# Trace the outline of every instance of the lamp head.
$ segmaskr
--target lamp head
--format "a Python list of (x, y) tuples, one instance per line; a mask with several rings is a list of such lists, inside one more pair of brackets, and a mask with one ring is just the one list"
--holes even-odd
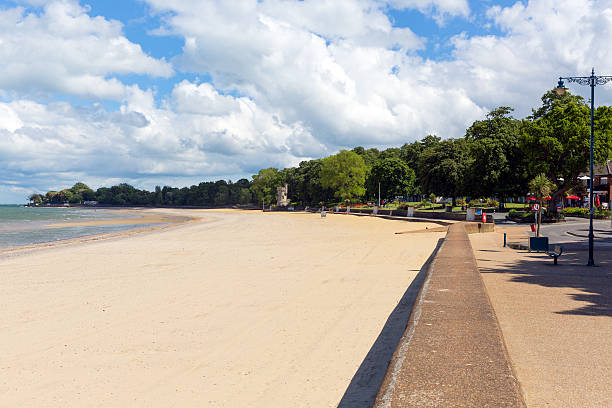
[(567, 90), (568, 88), (565, 87), (564, 83), (562, 78), (560, 77), (556, 88), (554, 90), (559, 96), (563, 95)]

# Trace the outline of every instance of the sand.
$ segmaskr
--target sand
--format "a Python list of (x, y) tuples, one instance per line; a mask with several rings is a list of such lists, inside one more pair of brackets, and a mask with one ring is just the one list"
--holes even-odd
[(137, 216), (139, 218), (118, 218), (102, 220), (81, 221), (73, 222), (67, 222), (45, 225), (49, 228), (60, 228), (80, 226), (92, 226), (115, 225), (128, 225), (151, 224), (169, 224), (180, 223), (190, 221), (192, 217), (177, 215), (179, 214), (153, 212), (140, 210), (114, 210), (122, 214)]
[(201, 219), (175, 228), (27, 251), (14, 251), (0, 255), (0, 407), (92, 407), (96, 406), (189, 407), (335, 407), (389, 316), (444, 232), (401, 234), (394, 233), (440, 227), (429, 223), (415, 223), (346, 215), (289, 214), (239, 211), (165, 210), (164, 215), (197, 217)]

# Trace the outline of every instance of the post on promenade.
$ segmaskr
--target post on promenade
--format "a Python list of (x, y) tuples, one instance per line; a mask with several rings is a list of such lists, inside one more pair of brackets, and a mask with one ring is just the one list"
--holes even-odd
[(594, 243), (593, 218), (595, 212), (593, 187), (594, 181), (594, 90), (597, 85), (602, 85), (608, 82), (612, 81), (612, 76), (596, 76), (593, 68), (590, 76), (566, 77), (559, 77), (559, 81), (555, 90), (561, 96), (567, 89), (564, 84), (564, 80), (577, 83), (581, 85), (589, 85), (591, 90), (590, 132), (590, 182), (589, 205), (589, 210), (590, 218), (588, 239), (589, 237), (589, 257), (587, 266), (595, 266), (593, 250)]

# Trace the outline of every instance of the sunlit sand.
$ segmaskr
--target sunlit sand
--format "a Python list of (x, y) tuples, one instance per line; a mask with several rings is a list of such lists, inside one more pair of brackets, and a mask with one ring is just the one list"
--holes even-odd
[(329, 407), (337, 405), (357, 369), (408, 286), (444, 233), (394, 234), (398, 232), (440, 227), (429, 223), (411, 223), (357, 216), (271, 213), (237, 211), (164, 210), (165, 215), (201, 217), (199, 221), (164, 230), (34, 250), (11, 252), (0, 257), (0, 349), (0, 406), (29, 407), (139, 406), (154, 407)]

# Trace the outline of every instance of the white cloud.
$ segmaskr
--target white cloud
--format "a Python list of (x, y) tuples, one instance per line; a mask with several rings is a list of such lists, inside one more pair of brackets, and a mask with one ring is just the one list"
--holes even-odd
[(429, 75), (422, 60), (408, 56), (424, 46), (424, 41), (408, 29), (394, 28), (382, 9), (383, 2), (356, 0), (331, 1), (315, 0), (301, 2), (276, 0), (240, 2), (240, 8), (234, 2), (149, 0), (158, 11), (172, 10), (173, 16), (168, 18), (164, 29), (186, 38), (183, 55), (175, 61), (185, 71), (210, 73), (216, 88), (226, 92), (235, 91), (250, 98), (260, 109), (277, 114), (283, 123), (301, 123), (321, 143), (333, 149), (361, 144), (398, 144), (432, 133), (456, 135), (455, 130), (483, 114), (483, 109), (468, 100), (460, 89), (437, 89), (428, 85)]
[(3, 127), (0, 131), (0, 164), (5, 179), (35, 180), (40, 189), (56, 188), (58, 181), (71, 177), (93, 184), (110, 180), (135, 180), (137, 185), (145, 183), (169, 183), (168, 179), (201, 180), (206, 177), (249, 174), (258, 169), (262, 161), (281, 167), (297, 164), (303, 156), (320, 156), (327, 153), (325, 146), (315, 141), (307, 130), (298, 123), (289, 125), (282, 123), (277, 116), (261, 110), (249, 99), (221, 95), (208, 84), (197, 85), (184, 80), (175, 87), (169, 108), (156, 108), (151, 92), (132, 88), (129, 100), (116, 112), (108, 112), (100, 107), (76, 108), (65, 102), (46, 105), (27, 100), (0, 103), (0, 114), (12, 121), (1, 120)]
[(154, 59), (143, 52), (140, 46), (129, 41), (122, 33), (121, 22), (107, 20), (102, 17), (89, 17), (86, 9), (73, 0), (45, 2), (41, 15), (26, 12), (24, 8), (0, 9), (0, 59), (3, 63), (0, 67), (0, 88), (4, 94), (21, 96), (26, 95), (39, 96), (61, 93), (83, 97), (122, 100), (125, 96), (126, 86), (111, 75), (136, 74), (169, 77), (174, 71), (167, 61)]
[[(465, 91), (469, 98), (481, 106), (493, 107), (501, 105), (518, 107), (518, 116), (526, 116), (537, 103), (544, 92), (554, 87), (559, 76), (589, 75), (593, 66), (601, 70), (600, 74), (612, 74), (612, 70), (603, 72), (607, 68), (612, 66), (612, 50), (605, 45), (612, 41), (612, 1), (566, 0), (533, 0), (525, 4), (518, 2), (512, 6), (504, 8), (497, 6), (492, 7), (487, 14), (506, 34), (502, 36), (456, 36), (453, 41), (455, 48), (453, 60), (436, 64), (434, 68), (445, 81), (440, 81), (439, 86), (458, 85)], [(612, 98), (609, 92), (598, 91), (596, 98), (599, 103), (612, 103)], [(588, 96), (588, 87), (571, 86), (572, 92)]]
[[(77, 178), (98, 183), (127, 180), (142, 185), (250, 174), (261, 167), (294, 165), (302, 159), (324, 156), (341, 148), (359, 145), (395, 146), (435, 133), (443, 137), (461, 137), (468, 125), (499, 105), (515, 106), (519, 117), (529, 114), (545, 91), (553, 87), (559, 75), (587, 75), (592, 65), (601, 70), (612, 66), (612, 52), (604, 45), (612, 40), (612, 0), (534, 0), (507, 7), (492, 6), (486, 16), (504, 34), (472, 36), (459, 33), (452, 39), (453, 53), (447, 60), (430, 61), (417, 55), (429, 43), (408, 28), (394, 28), (385, 13), (390, 8), (413, 8), (439, 19), (470, 17), (469, 4), (463, 0), (261, 0), (146, 0), (165, 23), (158, 31), (184, 37), (184, 51), (172, 61), (181, 70), (212, 77), (212, 83), (179, 81), (160, 104), (151, 90), (126, 85), (114, 76), (129, 73), (166, 77), (173, 74), (171, 63), (150, 57), (123, 36), (121, 23), (87, 15), (86, 10), (73, 1), (48, 1), (40, 14), (28, 14), (22, 9), (0, 10), (0, 58), (8, 63), (0, 66), (0, 97), (9, 102), (0, 103), (0, 166), (5, 169), (4, 179), (49, 180), (48, 189), (60, 180)], [(109, 112), (101, 107), (79, 108), (66, 103), (50, 103), (42, 96), (58, 93), (123, 101), (119, 112)], [(611, 103), (610, 92), (597, 92), (598, 103)]]

